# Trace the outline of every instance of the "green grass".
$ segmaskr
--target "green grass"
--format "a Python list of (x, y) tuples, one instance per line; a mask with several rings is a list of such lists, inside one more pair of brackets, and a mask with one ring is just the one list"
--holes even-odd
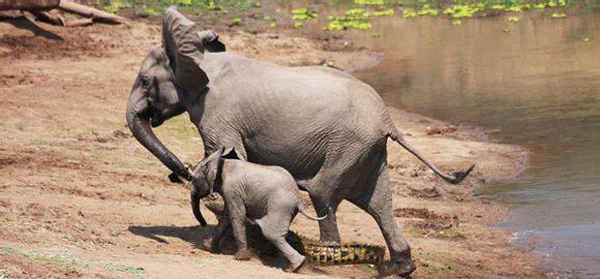
[(104, 269), (111, 272), (122, 272), (130, 274), (133, 278), (144, 278), (144, 275), (145, 271), (143, 267), (136, 267), (119, 264), (109, 263), (105, 265), (104, 264)]
[(294, 22), (294, 26), (295, 28), (299, 28), (303, 27), (305, 23), (311, 20), (316, 18), (318, 15), (316, 12), (310, 9), (306, 8), (297, 8), (299, 9), (294, 9), (290, 12), (292, 12), (292, 19)]
[(76, 258), (67, 250), (63, 250), (56, 252), (40, 252), (7, 246), (0, 246), (0, 253), (8, 256), (12, 255), (16, 255), (25, 257), (37, 263), (48, 264), (67, 272), (74, 272), (78, 271), (80, 267), (87, 267), (87, 265), (82, 263)]
[[(76, 272), (82, 269), (90, 268), (90, 264), (85, 263), (80, 259), (74, 256), (70, 251), (63, 249), (42, 252), (4, 245), (5, 246), (0, 246), (0, 254), (10, 256), (20, 256), (28, 258), (35, 263), (51, 265), (65, 272)], [(144, 268), (114, 263), (106, 263), (104, 264), (100, 264), (106, 271), (113, 272), (118, 272), (130, 274), (125, 278), (144, 278), (145, 272)], [(10, 272), (0, 269), (0, 279), (6, 279), (11, 278)], [(92, 265), (96, 267), (98, 263)]]
[(245, 11), (251, 8), (261, 6), (260, 2), (248, 0), (222, 0), (218, 1), (212, 0), (145, 0), (141, 1), (137, 0), (98, 0), (97, 5), (106, 11), (113, 13), (118, 13), (120, 10), (128, 8), (133, 9), (139, 15), (154, 16), (161, 15), (168, 6), (177, 5), (179, 10), (190, 13), (217, 12), (226, 13), (230, 10), (237, 11)]
[(0, 269), (0, 279), (7, 279), (11, 278), (11, 274), (6, 270)]

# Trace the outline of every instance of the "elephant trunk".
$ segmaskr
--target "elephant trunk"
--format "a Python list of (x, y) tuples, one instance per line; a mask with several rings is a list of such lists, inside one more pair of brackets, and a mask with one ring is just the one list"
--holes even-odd
[(193, 189), (190, 196), (191, 200), (191, 203), (192, 211), (196, 219), (201, 225), (201, 226), (205, 226), (208, 224), (207, 223), (202, 214), (200, 210), (200, 201), (202, 197), (201, 197), (200, 193), (194, 190)]
[(150, 122), (150, 112), (151, 108), (148, 105), (146, 100), (142, 97), (142, 92), (133, 92), (130, 98), (126, 114), (126, 118), (129, 128), (136, 139), (148, 150), (155, 156), (166, 166), (177, 175), (189, 181), (191, 178), (191, 174), (184, 165), (173, 153), (168, 150), (156, 136), (152, 130)]

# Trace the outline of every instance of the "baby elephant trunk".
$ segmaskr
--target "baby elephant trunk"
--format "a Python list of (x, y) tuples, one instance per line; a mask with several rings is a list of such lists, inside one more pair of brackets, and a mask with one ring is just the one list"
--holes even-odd
[(309, 215), (305, 212), (305, 208), (303, 204), (300, 202), (299, 201), (298, 207), (298, 211), (307, 218), (315, 221), (319, 221), (323, 220), (327, 218), (327, 214), (323, 215), (325, 216), (319, 217), (320, 216), (314, 217)]

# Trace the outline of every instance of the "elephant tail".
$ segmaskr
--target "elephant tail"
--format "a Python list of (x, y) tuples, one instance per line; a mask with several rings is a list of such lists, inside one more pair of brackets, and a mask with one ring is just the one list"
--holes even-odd
[(320, 216), (314, 217), (309, 215), (303, 210), (305, 210), (304, 206), (300, 201), (297, 208), (299, 212), (307, 218), (314, 221), (319, 221), (323, 220), (327, 218), (327, 214), (323, 215), (325, 216), (319, 217)]
[(449, 183), (454, 184), (458, 184), (463, 181), (463, 179), (467, 177), (474, 168), (475, 164), (465, 171), (458, 171), (448, 175), (443, 173), (434, 165), (426, 159), (409, 144), (405, 140), (404, 138), (395, 127), (392, 127), (392, 131), (387, 134), (388, 137), (399, 144), (416, 157), (431, 169), (435, 173), (443, 179)]

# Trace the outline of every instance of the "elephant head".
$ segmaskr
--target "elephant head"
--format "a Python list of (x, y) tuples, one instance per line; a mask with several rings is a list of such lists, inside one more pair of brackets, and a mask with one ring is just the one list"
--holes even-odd
[(211, 31), (194, 31), (194, 24), (178, 12), (175, 8), (171, 7), (167, 11), (163, 21), (163, 46), (152, 50), (143, 62), (130, 94), (127, 107), (126, 118), (129, 127), (136, 139), (176, 175), (169, 176), (174, 182), (180, 177), (190, 181), (191, 174), (178, 158), (163, 145), (153, 132), (151, 128), (160, 126), (164, 121), (185, 111), (185, 107), (181, 101), (188, 94), (201, 94), (208, 83), (208, 78), (199, 65), (205, 49), (209, 51), (224, 51), (225, 47), (218, 39), (218, 35)]
[(220, 148), (198, 163), (193, 169), (192, 174), (192, 178), (190, 182), (192, 186), (191, 197), (191, 204), (193, 213), (196, 219), (200, 222), (202, 226), (206, 226), (206, 222), (200, 211), (200, 199), (201, 199), (211, 194), (215, 191), (219, 192), (220, 190), (219, 186), (223, 163), (223, 159), (240, 159), (234, 148)]

